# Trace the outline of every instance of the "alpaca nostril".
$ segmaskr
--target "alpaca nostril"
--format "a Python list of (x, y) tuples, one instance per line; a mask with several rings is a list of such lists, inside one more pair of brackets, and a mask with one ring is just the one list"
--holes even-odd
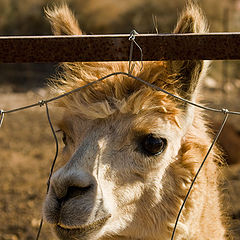
[[(97, 184), (95, 177), (83, 170), (79, 169), (77, 171), (71, 170), (66, 170), (64, 166), (57, 171), (56, 171), (53, 176), (51, 182), (51, 188), (55, 195), (57, 200), (60, 202), (65, 201), (80, 195), (85, 195), (88, 191), (91, 192), (96, 188), (94, 187), (98, 185)], [(92, 191), (89, 190), (92, 188)]]
[(57, 200), (61, 203), (63, 203), (73, 198), (84, 195), (85, 194), (91, 190), (93, 186), (91, 185), (84, 187), (72, 186), (68, 187), (67, 192), (65, 196)]

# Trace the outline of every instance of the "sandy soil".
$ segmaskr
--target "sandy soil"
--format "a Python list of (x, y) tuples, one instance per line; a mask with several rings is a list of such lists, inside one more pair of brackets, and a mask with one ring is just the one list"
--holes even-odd
[[(35, 239), (41, 215), (42, 203), (46, 193), (46, 184), (50, 168), (55, 152), (55, 143), (48, 124), (44, 107), (36, 107), (36, 108), (6, 115), (0, 133), (0, 215), (0, 240), (12, 240), (25, 239), (30, 240)], [(236, 164), (223, 169), (226, 179), (223, 184), (225, 200), (224, 208), (228, 211), (231, 220), (234, 224), (231, 228), (236, 234), (235, 239), (240, 239), (240, 164)], [(30, 92), (26, 93), (1, 93), (0, 98), (0, 108), (7, 109), (24, 105), (29, 103), (36, 102), (46, 97), (46, 91), (40, 88), (37, 93)], [(54, 239), (50, 233), (50, 228), (44, 223), (40, 239), (45, 239), (49, 240)]]
[[(38, 107), (32, 110), (27, 110), (6, 115), (0, 133), (0, 183), (0, 239), (5, 240), (10, 240), (25, 239), (30, 240), (35, 238), (41, 216), (42, 203), (46, 193), (46, 184), (50, 168), (55, 152), (55, 147), (53, 138), (47, 120), (44, 108)], [(34, 94), (29, 93), (25, 94), (1, 94), (1, 108), (6, 109), (19, 106), (30, 103), (37, 100)], [(40, 239), (55, 239), (51, 236), (48, 226), (44, 225)]]

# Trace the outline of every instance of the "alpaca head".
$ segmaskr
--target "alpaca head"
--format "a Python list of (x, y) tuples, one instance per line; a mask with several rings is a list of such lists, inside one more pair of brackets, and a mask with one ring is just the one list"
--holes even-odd
[[(55, 172), (51, 180), (50, 188), (44, 206), (44, 219), (51, 224), (57, 236), (61, 239), (155, 239), (156, 235), (169, 238), (175, 218), (192, 175), (188, 173), (190, 167), (182, 168), (171, 165), (182, 157), (184, 151), (182, 147), (187, 133), (192, 126), (195, 110), (187, 105), (179, 102), (167, 95), (149, 88), (129, 77), (118, 75), (105, 80), (100, 83), (68, 96), (59, 101), (59, 106), (64, 109), (64, 115), (59, 124), (65, 145), (62, 156), (66, 164)], [(196, 100), (198, 91), (198, 84), (204, 73), (206, 68), (203, 61), (163, 61), (159, 62), (144, 62), (142, 71), (137, 63), (132, 74), (173, 93), (190, 100)], [(128, 71), (128, 63), (124, 62), (106, 63), (63, 63), (61, 76), (55, 81), (54, 86), (57, 91), (61, 93), (74, 89), (113, 72)], [(82, 34), (72, 14), (65, 5), (51, 10), (47, 10), (47, 15), (56, 34)], [(199, 8), (189, 3), (179, 20), (174, 33), (204, 33), (206, 29), (205, 21)]]

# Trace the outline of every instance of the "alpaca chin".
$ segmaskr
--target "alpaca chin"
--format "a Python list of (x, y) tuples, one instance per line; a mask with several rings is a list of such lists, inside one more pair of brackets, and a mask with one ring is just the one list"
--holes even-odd
[(59, 239), (75, 239), (73, 240), (80, 239), (93, 239), (91, 238), (97, 235), (97, 234), (102, 228), (107, 221), (111, 216), (110, 214), (108, 215), (106, 215), (106, 216), (94, 221), (95, 222), (88, 223), (84, 225), (71, 227), (62, 225), (55, 225), (53, 230)]

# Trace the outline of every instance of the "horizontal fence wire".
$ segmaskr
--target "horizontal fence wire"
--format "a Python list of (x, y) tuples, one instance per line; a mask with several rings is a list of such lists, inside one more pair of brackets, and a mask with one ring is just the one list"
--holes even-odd
[[(37, 62), (74, 62), (119, 61), (129, 61), (129, 49), (130, 47), (129, 34), (122, 34), (120, 35), (107, 35), (55, 36), (28, 36), (0, 37), (0, 63), (14, 63)], [(201, 59), (212, 60), (235, 59), (240, 59), (240, 33), (210, 33), (202, 34), (191, 33), (187, 34), (138, 34), (135, 36), (136, 40), (141, 47), (143, 52), (143, 61), (174, 60), (186, 60)], [(136, 51), (137, 47), (135, 44), (132, 59), (134, 61), (139, 60), (141, 56), (140, 52)]]
[(38, 106), (42, 106), (46, 103), (52, 102), (74, 93), (75, 93), (83, 89), (91, 86), (103, 81), (104, 80), (113, 76), (120, 75), (124, 75), (128, 77), (132, 78), (152, 88), (158, 91), (160, 91), (178, 100), (189, 104), (202, 109), (214, 112), (219, 112), (219, 113), (223, 112), (228, 111), (228, 114), (236, 115), (240, 115), (240, 112), (236, 111), (231, 111), (224, 109), (225, 108), (220, 109), (209, 107), (204, 106), (178, 96), (171, 93), (165, 90), (146, 81), (138, 77), (137, 77), (125, 72), (114, 72), (94, 81), (91, 82), (85, 85), (60, 95), (46, 100), (42, 100), (36, 103), (29, 105), (21, 107), (8, 110), (1, 110), (0, 114), (4, 115), (5, 114), (11, 113), (27, 109)]

